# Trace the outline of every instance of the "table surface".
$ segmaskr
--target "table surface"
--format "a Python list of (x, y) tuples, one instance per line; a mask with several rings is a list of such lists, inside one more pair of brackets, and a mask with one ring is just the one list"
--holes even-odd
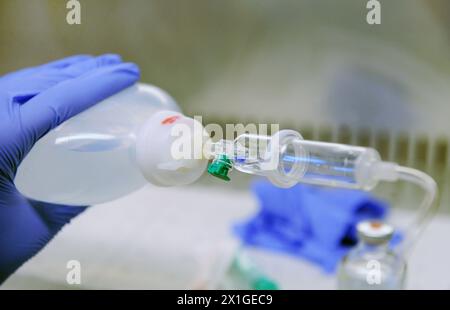
[[(130, 289), (165, 289), (208, 288), (215, 287), (210, 278), (217, 278), (238, 245), (231, 233), (230, 226), (249, 216), (257, 210), (257, 203), (253, 196), (248, 192), (213, 186), (194, 186), (178, 188), (159, 188), (148, 186), (130, 195), (110, 203), (91, 207), (73, 221), (39, 254), (25, 264), (0, 287), (4, 289), (34, 289), (63, 288), (72, 289), (80, 287), (67, 284), (67, 261), (76, 260), (81, 263), (81, 288)], [(450, 289), (450, 250), (445, 241), (450, 234), (450, 217), (440, 214), (431, 223), (418, 243), (408, 263), (407, 289)], [(335, 289), (336, 281), (334, 275), (326, 275), (316, 266), (306, 261), (286, 255), (255, 249), (246, 249), (253, 260), (284, 289)], [(394, 216), (401, 219), (408, 217), (408, 212), (395, 211)]]

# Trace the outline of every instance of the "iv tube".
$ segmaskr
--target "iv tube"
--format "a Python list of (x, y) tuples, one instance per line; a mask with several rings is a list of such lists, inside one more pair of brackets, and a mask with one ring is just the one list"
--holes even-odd
[(437, 212), (438, 206), (435, 202), (438, 192), (436, 182), (428, 175), (421, 171), (409, 167), (397, 166), (396, 171), (398, 175), (398, 179), (401, 180), (412, 183), (421, 187), (426, 194), (420, 204), (417, 216), (414, 219), (406, 228), (406, 236), (408, 236), (401, 248), (406, 255), (410, 254), (414, 243), (423, 231), (428, 223), (435, 214)]

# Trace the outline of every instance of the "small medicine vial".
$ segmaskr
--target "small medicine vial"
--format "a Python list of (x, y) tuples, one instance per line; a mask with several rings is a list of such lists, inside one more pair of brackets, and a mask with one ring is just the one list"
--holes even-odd
[(393, 290), (404, 289), (406, 274), (406, 263), (403, 257), (389, 248), (389, 242), (392, 238), (394, 230), (391, 226), (382, 222), (374, 221), (365, 221), (358, 224), (357, 228), (359, 241), (355, 248), (348, 253), (341, 262), (338, 271), (338, 289), (347, 290)]

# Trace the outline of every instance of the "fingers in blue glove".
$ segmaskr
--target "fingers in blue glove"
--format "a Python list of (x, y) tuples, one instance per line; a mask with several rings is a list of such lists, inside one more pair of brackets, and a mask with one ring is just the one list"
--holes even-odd
[(87, 60), (77, 62), (69, 66), (56, 70), (58, 71), (67, 74), (73, 78), (89, 72), (96, 69), (107, 66), (121, 63), (122, 61), (121, 56), (114, 54), (106, 54), (94, 58), (86, 59)]
[(110, 65), (121, 63), (121, 58), (119, 55), (111, 54), (107, 54), (96, 57), (88, 57), (76, 58), (76, 61), (66, 61), (58, 64), (46, 65), (41, 69), (35, 69), (33, 70), (25, 76), (20, 76), (20, 83), (14, 83), (16, 84), (13, 90), (10, 89), (9, 93), (12, 97), (13, 103), (23, 104), (42, 92), (66, 80), (75, 78), (98, 68)]
[(74, 64), (81, 61), (94, 58), (94, 56), (88, 55), (76, 55), (54, 61), (41, 65), (34, 67), (27, 68), (10, 73), (3, 76), (2, 75), (2, 79), (13, 79), (27, 77), (33, 74), (44, 71), (50, 69), (61, 69)]
[(139, 78), (140, 73), (138, 66), (132, 63), (110, 64), (95, 62), (81, 65), (79, 66), (92, 66), (94, 69), (75, 78), (63, 81), (55, 86), (48, 89), (31, 99), (20, 107), (20, 113), (22, 120), (23, 129), (31, 132), (36, 140), (52, 129), (71, 117), (114, 94), (134, 84)]

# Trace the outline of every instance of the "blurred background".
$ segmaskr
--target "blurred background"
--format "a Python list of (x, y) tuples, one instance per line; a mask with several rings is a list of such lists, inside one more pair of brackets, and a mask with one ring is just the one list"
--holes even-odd
[[(177, 101), (187, 115), (202, 115), (205, 123), (279, 123), (281, 127), (298, 130), (305, 138), (376, 147), (384, 159), (426, 171), (437, 180), (441, 193), (439, 199), (441, 219), (450, 211), (450, 103), (450, 0), (408, 0), (382, 1), (382, 25), (367, 25), (366, 0), (191, 0), (82, 0), (82, 24), (70, 26), (66, 22), (66, 0), (0, 0), (0, 74), (78, 53), (102, 54), (108, 52), (118, 53), (141, 66), (142, 80), (167, 90)], [(257, 204), (248, 192), (248, 178), (236, 176), (236, 180), (224, 190), (221, 181), (205, 179), (191, 189), (156, 191), (151, 189), (89, 212), (86, 219), (68, 228), (63, 239), (59, 238), (7, 283), (5, 287), (65, 287), (58, 279), (55, 267), (71, 255), (82, 256), (89, 264), (87, 275), (93, 280), (86, 287), (118, 287), (172, 288), (185, 287), (185, 283), (169, 272), (178, 261), (169, 262), (161, 257), (172, 257), (173, 245), (192, 241), (216, 228), (218, 241), (229, 231), (228, 219), (240, 218), (253, 212)], [(165, 243), (161, 256), (154, 255), (163, 245), (153, 245), (153, 252), (137, 241), (133, 248), (135, 255), (123, 253), (123, 246), (140, 233), (118, 221), (105, 222), (112, 210), (122, 210), (123, 205), (136, 209), (131, 218), (145, 218), (136, 205), (168, 195), (172, 197), (163, 218), (153, 206), (148, 217), (159, 217), (152, 233), (148, 232), (142, 240), (165, 240), (175, 229), (193, 231), (192, 226), (203, 228), (188, 241), (177, 238), (172, 245)], [(268, 273), (276, 274), (283, 288), (332, 288), (329, 277), (310, 286), (288, 276), (314, 277), (316, 271), (281, 258), (282, 263), (267, 263)], [(414, 209), (420, 197), (416, 190), (405, 185), (388, 184), (377, 187), (376, 194), (390, 201), (396, 209)], [(433, 278), (439, 274), (422, 267), (431, 265), (423, 258), (417, 258), (420, 277), (412, 278), (413, 288), (450, 288), (450, 282)], [(88, 246), (93, 226), (99, 231), (110, 229), (114, 222), (122, 233), (118, 241), (106, 233), (102, 241), (91, 242), (92, 249), (102, 243), (105, 258), (96, 260)], [(175, 225), (177, 210), (184, 199), (185, 207), (191, 207), (191, 216)], [(441, 239), (450, 229), (450, 220), (435, 232)], [(145, 277), (130, 269), (133, 264), (148, 271)], [(219, 198), (205, 200), (204, 188)], [(185, 254), (192, 259), (192, 248), (187, 247)], [(274, 266), (287, 266), (284, 272)], [(269, 260), (261, 254), (259, 260)], [(142, 219), (142, 225), (151, 225)], [(168, 264), (166, 269), (157, 266)]]

